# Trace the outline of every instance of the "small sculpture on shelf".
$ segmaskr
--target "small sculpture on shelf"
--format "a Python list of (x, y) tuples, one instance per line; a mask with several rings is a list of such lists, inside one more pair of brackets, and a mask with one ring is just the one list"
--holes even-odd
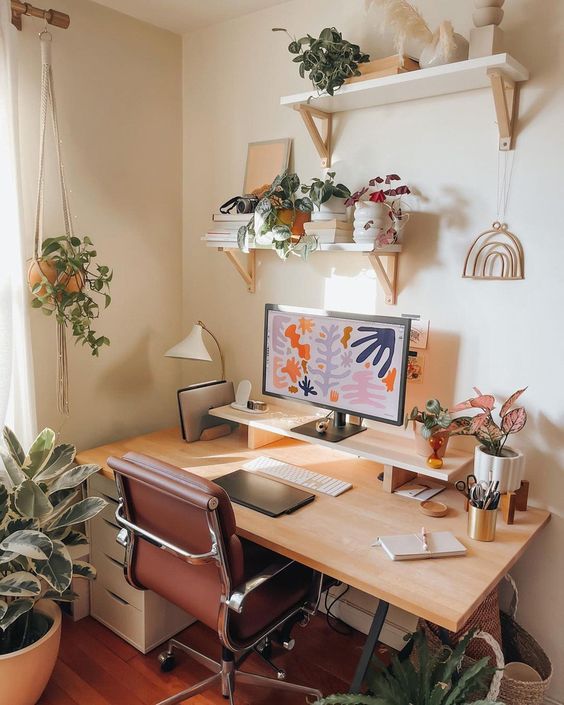
[(474, 0), (475, 10), (473, 14), (473, 20), (475, 27), (471, 29), (470, 36), (470, 41), (469, 57), (470, 59), (502, 53), (504, 49), (504, 36), (503, 32), (499, 27), (504, 15), (503, 7), (505, 0)]

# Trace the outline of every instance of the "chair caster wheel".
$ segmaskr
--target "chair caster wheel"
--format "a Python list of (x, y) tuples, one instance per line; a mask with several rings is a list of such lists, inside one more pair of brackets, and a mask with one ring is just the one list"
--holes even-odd
[(165, 673), (173, 670), (176, 665), (176, 659), (174, 655), (169, 653), (165, 651), (159, 654), (158, 659), (160, 666), (160, 670)]

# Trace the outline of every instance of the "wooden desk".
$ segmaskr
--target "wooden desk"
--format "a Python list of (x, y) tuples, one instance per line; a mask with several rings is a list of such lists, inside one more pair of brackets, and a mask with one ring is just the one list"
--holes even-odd
[[(517, 512), (515, 524), (507, 525), (498, 520), (496, 542), (483, 543), (470, 540), (466, 534), (466, 518), (462, 495), (452, 488), (439, 496), (450, 508), (446, 518), (435, 519), (421, 515), (417, 501), (386, 494), (377, 478), (382, 466), (335, 450), (287, 439), (256, 450), (247, 449), (246, 429), (240, 429), (229, 436), (206, 442), (185, 443), (175, 428), (121, 441), (78, 453), (77, 463), (99, 463), (105, 476), (113, 476), (105, 461), (109, 455), (119, 456), (129, 451), (135, 451), (159, 458), (208, 478), (213, 478), (239, 468), (243, 462), (259, 455), (266, 455), (352, 482), (354, 488), (337, 498), (319, 494), (314, 502), (293, 514), (273, 519), (250, 509), (234, 505), (238, 529), (241, 535), (407, 611), (454, 631), (458, 630), (482, 601), (524, 552), (537, 532), (550, 520), (548, 511), (530, 508), (527, 512)], [(420, 531), (423, 523), (428, 531), (451, 530), (468, 549), (467, 556), (445, 559), (392, 562), (381, 548), (370, 547), (377, 536)]]

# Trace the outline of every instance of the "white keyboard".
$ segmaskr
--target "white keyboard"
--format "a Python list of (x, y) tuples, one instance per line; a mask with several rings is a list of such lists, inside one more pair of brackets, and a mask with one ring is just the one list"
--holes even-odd
[(244, 470), (258, 471), (274, 478), (287, 481), (318, 492), (332, 496), (337, 496), (353, 487), (350, 483), (327, 476), (265, 456), (261, 456), (243, 465)]

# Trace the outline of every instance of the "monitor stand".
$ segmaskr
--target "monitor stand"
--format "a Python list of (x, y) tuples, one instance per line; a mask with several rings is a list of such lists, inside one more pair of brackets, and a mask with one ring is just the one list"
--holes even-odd
[(316, 424), (320, 419), (297, 426), (290, 429), (294, 432), (329, 442), (338, 442), (366, 430), (367, 427), (360, 424), (347, 423), (346, 419), (348, 414), (341, 412), (334, 412), (333, 424), (332, 422), (326, 432), (320, 434), (316, 429)]

